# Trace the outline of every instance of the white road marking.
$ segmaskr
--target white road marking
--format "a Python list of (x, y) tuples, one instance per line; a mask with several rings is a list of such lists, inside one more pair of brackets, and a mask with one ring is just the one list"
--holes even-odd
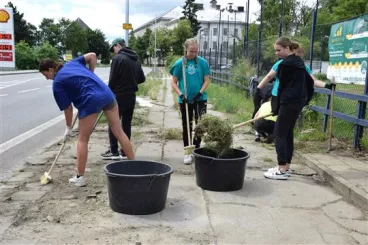
[(0, 145), (0, 154), (1, 154), (11, 148), (21, 143), (39, 133), (58, 123), (63, 120), (64, 120), (65, 116), (61, 115), (49, 121), (30, 130), (22, 134), (21, 134), (14, 138), (5, 142)]
[(47, 88), (52, 87), (52, 85), (48, 85), (46, 86)]
[[(31, 81), (41, 79), (39, 78), (35, 78), (26, 80), (22, 81), (18, 81), (20, 82), (16, 81), (4, 82), (0, 84), (6, 84), (4, 85), (0, 85), (0, 90), (3, 89), (14, 86), (25, 83)], [(12, 83), (15, 82), (17, 83)]]
[(19, 91), (17, 92), (19, 93), (23, 93), (33, 91), (41, 89), (39, 88), (34, 88), (32, 89), (25, 90)]
[(0, 94), (0, 97), (8, 96), (8, 94)]

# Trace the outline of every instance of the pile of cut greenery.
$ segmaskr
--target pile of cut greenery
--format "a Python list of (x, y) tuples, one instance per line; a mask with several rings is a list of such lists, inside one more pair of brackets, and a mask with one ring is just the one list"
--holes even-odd
[(233, 141), (233, 136), (232, 138), (233, 130), (232, 126), (228, 120), (224, 120), (219, 117), (207, 114), (206, 113), (199, 121), (195, 128), (195, 137), (201, 137), (205, 144), (204, 148), (206, 152), (213, 153), (219, 158), (231, 152), (231, 148)]

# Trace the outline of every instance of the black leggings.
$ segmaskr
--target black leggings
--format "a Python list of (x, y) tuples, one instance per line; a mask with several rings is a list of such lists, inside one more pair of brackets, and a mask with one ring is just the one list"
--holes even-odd
[[(188, 104), (189, 126), (190, 124), (190, 138), (192, 137), (193, 121), (193, 112), (195, 116), (195, 123), (197, 124), (202, 115), (206, 114), (207, 110), (207, 101), (200, 101), (193, 104)], [(189, 144), (188, 139), (187, 128), (186, 115), (186, 111), (185, 104), (181, 103), (179, 104), (182, 117), (183, 136), (183, 140), (184, 146), (188, 146), (191, 142)], [(197, 137), (199, 138), (194, 138), (193, 143), (194, 144), (196, 148), (200, 148), (201, 138)]]
[(278, 114), (274, 132), (276, 150), (277, 156), (277, 160), (279, 165), (283, 165), (290, 164), (292, 159), (294, 147), (293, 137), (293, 133), (296, 122), (300, 113), (302, 109), (302, 105), (298, 103), (299, 104), (289, 104), (281, 105)]
[[(130, 94), (132, 95), (127, 95), (116, 97), (119, 110), (119, 116), (121, 120), (121, 123), (123, 130), (129, 139), (130, 139), (131, 135), (131, 122), (132, 122), (135, 105), (136, 99), (136, 95), (134, 94)], [(116, 153), (118, 152), (118, 147), (119, 149), (118, 143), (116, 138), (109, 127), (109, 134), (110, 146), (111, 152)]]

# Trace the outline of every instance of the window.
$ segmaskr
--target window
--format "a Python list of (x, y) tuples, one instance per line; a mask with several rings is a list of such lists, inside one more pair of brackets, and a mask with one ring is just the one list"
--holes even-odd
[(211, 47), (215, 50), (217, 50), (217, 42), (213, 42), (213, 46), (212, 44), (213, 47)]
[(223, 28), (223, 35), (228, 35), (228, 29), (227, 28)]
[(234, 31), (234, 36), (237, 37), (238, 35), (238, 31), (237, 27)]
[(208, 35), (208, 30), (209, 29), (205, 28), (203, 30), (203, 35), (206, 36)]
[(217, 30), (218, 32), (217, 28), (213, 28), (213, 36), (217, 36)]
[(208, 46), (208, 45), (207, 41), (204, 41), (203, 45), (203, 49), (206, 50), (207, 50)]
[(197, 10), (203, 10), (204, 8), (203, 9), (203, 4), (201, 4), (195, 3), (195, 4), (197, 8)]
[(222, 43), (222, 50), (227, 50), (228, 46), (228, 42), (226, 41)]

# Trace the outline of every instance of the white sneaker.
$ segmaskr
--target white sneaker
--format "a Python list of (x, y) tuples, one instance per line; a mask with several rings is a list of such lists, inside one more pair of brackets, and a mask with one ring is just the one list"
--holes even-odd
[(71, 183), (79, 187), (82, 187), (86, 185), (86, 180), (84, 176), (80, 176), (78, 179), (77, 176), (73, 176), (73, 177), (69, 179), (69, 183)]
[(190, 165), (192, 163), (192, 159), (191, 155), (185, 155), (184, 158), (184, 164), (186, 165)]
[(281, 172), (278, 168), (276, 171), (270, 172), (265, 172), (264, 175), (266, 178), (278, 180), (287, 180), (289, 176), (285, 173), (287, 172)]
[[(266, 171), (269, 172), (274, 172), (279, 170), (279, 167), (277, 166), (273, 168), (270, 168)], [(286, 176), (290, 177), (292, 173), (292, 169), (290, 167), (287, 171), (286, 169), (285, 175), (286, 173)]]

